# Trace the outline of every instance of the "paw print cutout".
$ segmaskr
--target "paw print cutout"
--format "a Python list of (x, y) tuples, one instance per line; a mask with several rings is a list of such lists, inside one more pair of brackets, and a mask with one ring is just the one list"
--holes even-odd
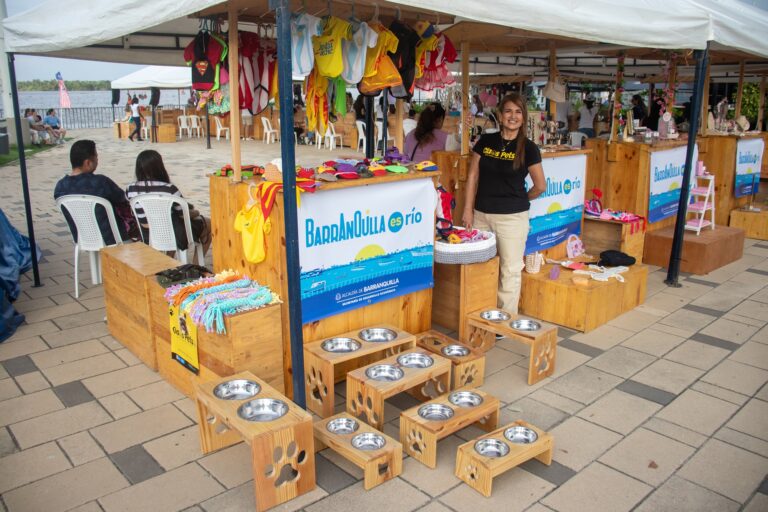
[(478, 477), (478, 470), (476, 466), (472, 465), (468, 465), (465, 469), (465, 473), (466, 473), (470, 481), (476, 481)]
[(534, 361), (534, 365), (539, 375), (548, 371), (552, 363), (552, 360), (554, 356), (554, 348), (553, 344), (548, 342), (538, 352)]
[(426, 382), (421, 389), (421, 393), (431, 399), (433, 399), (445, 393), (446, 391), (445, 387), (442, 382), (437, 380), (433, 378)]
[(487, 346), (489, 346), (493, 341), (494, 334), (482, 329), (473, 328), (469, 335), (468, 344), (474, 348), (483, 349)]
[(322, 404), (328, 393), (327, 387), (323, 381), (323, 377), (322, 372), (314, 367), (311, 367), (307, 373), (306, 378), (307, 385), (309, 389), (309, 396), (315, 401)]
[(426, 444), (424, 440), (423, 435), (420, 431), (415, 429), (411, 429), (407, 437), (407, 445), (410, 450), (414, 453), (423, 454), (426, 448)]
[(463, 386), (473, 383), (476, 379), (478, 375), (478, 370), (475, 364), (471, 364), (463, 367), (462, 371), (460, 375), (460, 385)]
[(385, 352), (385, 356), (388, 357), (398, 354), (402, 351), (402, 347), (401, 346), (397, 346), (395, 347), (391, 347), (386, 349)]
[(368, 421), (378, 423), (379, 421), (379, 414), (373, 410), (373, 402), (370, 396), (364, 398), (362, 392), (358, 392), (356, 397), (350, 404), (350, 412), (360, 418), (366, 417)]
[(274, 479), (274, 486), (279, 487), (287, 483), (293, 482), (300, 477), (299, 466), (306, 461), (306, 450), (299, 451), (295, 441), (291, 441), (285, 449), (280, 446), (276, 446), (273, 452), (273, 463), (265, 467), (265, 476), (270, 479)]

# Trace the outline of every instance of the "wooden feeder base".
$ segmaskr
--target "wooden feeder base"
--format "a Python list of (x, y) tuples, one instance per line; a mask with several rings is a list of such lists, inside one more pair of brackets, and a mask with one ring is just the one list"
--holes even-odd
[[(349, 414), (343, 412), (328, 418), (317, 421), (314, 425), (314, 433), (318, 446), (323, 445), (328, 447), (363, 470), (364, 474), (364, 489), (368, 490), (397, 476), (402, 473), (402, 446), (400, 442), (384, 434), (361, 422), (358, 422), (359, 427), (354, 433), (346, 434), (331, 433), (326, 427), (333, 420), (343, 418), (354, 420)], [(371, 433), (381, 435), (387, 443), (381, 448), (376, 450), (361, 450), (352, 446), (351, 441), (354, 436), (366, 433)]]
[[(493, 478), (531, 459), (535, 458), (548, 466), (552, 461), (554, 442), (551, 435), (524, 421), (518, 420), (481, 437), (463, 444), (458, 448), (456, 460), (455, 475), (484, 496), (491, 497)], [(482, 455), (475, 450), (475, 443), (485, 439), (493, 439), (505, 443), (509, 448), (509, 454), (496, 458), (491, 458)], [(530, 444), (516, 444), (509, 441), (504, 437), (505, 430), (515, 426), (522, 426), (534, 430), (538, 436), (537, 440)]]
[(743, 229), (747, 238), (764, 240), (768, 240), (768, 208), (763, 206), (759, 212), (744, 211), (739, 209), (733, 210), (730, 215), (729, 227), (731, 227)]
[[(206, 454), (234, 444), (243, 440), (251, 446), (256, 506), (256, 510), (260, 512), (313, 490), (316, 486), (314, 440), (311, 416), (262, 380), (247, 371), (233, 376), (197, 385), (196, 390), (199, 429), (202, 452)], [(278, 419), (262, 422), (245, 420), (238, 415), (238, 408), (249, 400), (263, 398), (276, 399), (286, 403), (288, 412)], [(235, 379), (248, 379), (261, 385), (261, 391), (252, 398), (241, 400), (224, 400), (215, 396), (214, 389), (218, 384)]]
[[(701, 275), (707, 274), (729, 263), (739, 260), (743, 255), (745, 233), (742, 229), (719, 225), (713, 230), (708, 227), (702, 230), (699, 236), (689, 231), (684, 232), (684, 237), (680, 269), (681, 271)], [(644, 256), (643, 261), (647, 264), (655, 265), (666, 268), (668, 267), (674, 233), (674, 226), (664, 229), (653, 231), (646, 234)]]
[[(452, 364), (451, 381), (451, 391), (463, 387), (480, 387), (484, 384), (485, 355), (480, 351), (458, 341), (438, 331), (432, 330), (416, 334), (417, 345), (433, 353), (449, 358)], [(457, 345), (468, 349), (470, 354), (463, 356), (453, 356), (442, 353), (443, 348), (452, 345)]]
[(407, 454), (427, 466), (434, 469), (437, 464), (437, 441), (474, 423), (478, 427), (486, 431), (492, 431), (498, 427), (499, 402), (497, 398), (475, 389), (467, 388), (461, 390), (471, 391), (482, 397), (483, 402), (474, 407), (461, 407), (451, 404), (447, 394), (429, 401), (423, 405), (437, 404), (450, 407), (454, 412), (452, 417), (443, 421), (428, 420), (420, 416), (418, 412), (422, 405), (415, 406), (401, 413), (400, 418), (400, 440)]

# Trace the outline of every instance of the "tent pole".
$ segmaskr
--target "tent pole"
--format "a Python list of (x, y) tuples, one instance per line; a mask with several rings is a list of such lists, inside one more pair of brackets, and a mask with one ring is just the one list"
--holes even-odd
[[(706, 75), (704, 83), (701, 113), (701, 121), (699, 129), (696, 133), (702, 136), (706, 135), (708, 122), (709, 110), (710, 88), (711, 66), (708, 61), (706, 69)], [(689, 127), (689, 134), (691, 131)]]
[(374, 98), (370, 96), (365, 96), (365, 117), (366, 131), (365, 135), (366, 145), (365, 156), (369, 159), (373, 159), (375, 152), (375, 123), (374, 102)]
[(22, 188), (30, 247), (34, 282), (34, 287), (41, 287), (40, 275), (38, 265), (36, 239), (35, 239), (28, 180), (22, 128), (22, 119), (20, 113), (19, 102), (14, 62), (15, 58), (13, 53), (7, 53), (10, 85), (12, 99), (18, 152), (21, 178), (22, 182)]
[(229, 36), (228, 40), (229, 78), (230, 112), (230, 127), (233, 179), (235, 183), (241, 182), (241, 155), (240, 134), (241, 120), (239, 104), (239, 60), (238, 17), (237, 10), (233, 2), (230, 2), (228, 9), (228, 28)]
[(389, 104), (389, 93), (387, 89), (384, 89), (383, 93), (382, 104), (382, 131), (381, 135), (382, 143), (381, 156), (384, 157), (386, 153), (387, 138), (388, 132)]
[(270, 0), (270, 7), (276, 10), (278, 65), (278, 93), (280, 108), (281, 148), (285, 226), (286, 266), (288, 281), (288, 298), (293, 391), (292, 400), (301, 407), (306, 408), (305, 388), (303, 383), (304, 375), (303, 341), (298, 231), (297, 196), (296, 183), (293, 108), (290, 13), (289, 0)]
[(738, 119), (741, 114), (743, 93), (744, 77), (744, 71), (745, 61), (741, 59), (739, 69), (739, 78), (737, 92), (735, 111), (734, 119)]
[(689, 191), (693, 164), (692, 160), (696, 143), (696, 133), (700, 117), (705, 75), (707, 66), (709, 44), (705, 50), (695, 50), (696, 64), (690, 125), (685, 164), (672, 246), (668, 268), (668, 273), (665, 282), (668, 286), (675, 287), (681, 286), (678, 282), (686, 219), (686, 213), (689, 196)]
[(404, 100), (397, 98), (395, 106), (396, 106), (394, 134), (395, 145), (401, 152), (404, 151), (404, 132), (403, 128), (404, 112)]

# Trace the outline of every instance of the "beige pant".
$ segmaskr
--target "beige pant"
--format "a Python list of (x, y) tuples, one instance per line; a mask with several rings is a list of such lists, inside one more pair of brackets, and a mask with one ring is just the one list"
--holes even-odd
[(497, 248), (500, 259), (500, 282), (498, 292), (498, 307), (513, 313), (517, 313), (520, 296), (521, 284), (521, 273), (524, 267), (524, 251), (529, 229), (529, 211), (512, 214), (489, 214), (474, 210), (474, 228), (493, 232), (497, 239)]

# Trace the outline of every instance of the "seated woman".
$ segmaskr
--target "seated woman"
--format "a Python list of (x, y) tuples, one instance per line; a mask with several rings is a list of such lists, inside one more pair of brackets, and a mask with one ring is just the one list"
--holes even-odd
[(415, 129), (406, 135), (404, 146), (404, 153), (411, 161), (418, 162), (432, 159), (432, 151), (453, 150), (458, 149), (458, 140), (455, 134), (449, 134), (441, 129), (447, 113), (440, 103), (434, 102), (428, 104), (421, 113)]
[[(144, 150), (137, 156), (135, 170), (136, 182), (129, 184), (126, 189), (126, 195), (129, 200), (141, 194), (152, 193), (165, 193), (177, 196), (183, 197), (177, 187), (171, 183), (168, 173), (165, 168), (161, 155), (156, 150)], [(210, 221), (204, 217), (189, 204), (193, 241), (203, 243), (204, 254), (208, 252), (211, 242), (211, 236)], [(177, 247), (185, 249), (188, 245), (182, 211), (177, 204), (174, 208), (173, 222), (176, 239)], [(135, 208), (144, 241), (148, 239), (148, 226), (145, 214), (140, 208)]]
[(51, 108), (46, 111), (46, 116), (43, 120), (44, 125), (51, 128), (56, 142), (60, 144), (64, 144), (64, 139), (67, 132), (62, 126), (60, 121), (54, 109)]

